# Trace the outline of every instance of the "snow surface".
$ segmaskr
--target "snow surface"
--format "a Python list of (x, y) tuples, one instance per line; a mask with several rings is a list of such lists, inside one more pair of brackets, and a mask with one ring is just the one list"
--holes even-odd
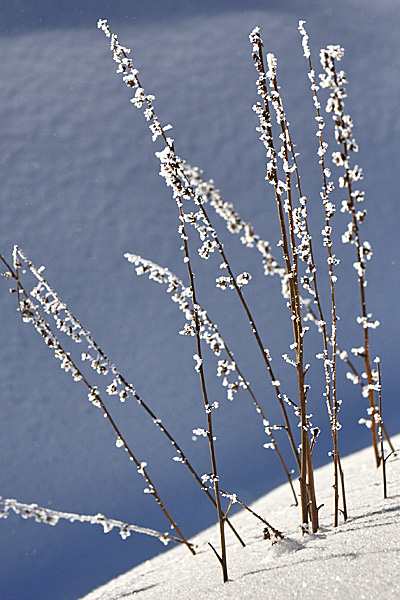
[[(232, 522), (246, 543), (243, 549), (231, 533), (227, 550), (230, 579), (225, 585), (221, 581), (220, 567), (208, 543), (218, 547), (217, 525), (209, 528), (191, 540), (198, 545), (198, 554), (192, 557), (185, 547), (177, 547), (140, 565), (87, 595), (81, 600), (112, 600), (140, 598), (144, 600), (197, 600), (209, 598), (248, 598), (311, 599), (374, 600), (378, 597), (396, 600), (400, 597), (400, 458), (391, 456), (387, 461), (388, 498), (383, 501), (382, 472), (374, 467), (372, 449), (368, 448), (344, 458), (342, 464), (345, 476), (349, 517), (336, 528), (332, 524), (332, 485), (333, 467), (328, 464), (315, 472), (318, 504), (322, 506), (319, 512), (321, 527), (316, 534), (302, 536), (299, 525), (300, 509), (290, 505), (290, 491), (286, 484), (272, 491), (252, 505), (252, 509), (266, 519), (284, 534), (284, 539), (273, 544), (263, 539), (263, 526), (244, 510), (234, 516)], [(393, 439), (396, 449), (400, 444), (400, 434)]]

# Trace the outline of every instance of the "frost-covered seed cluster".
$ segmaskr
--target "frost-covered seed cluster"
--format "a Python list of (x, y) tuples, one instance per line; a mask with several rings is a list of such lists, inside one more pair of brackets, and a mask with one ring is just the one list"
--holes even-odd
[[(43, 277), (42, 273), (45, 268), (37, 269), (18, 246), (14, 246), (14, 265), (23, 271), (29, 270), (38, 282), (30, 294), (39, 304), (35, 306), (30, 299), (20, 295), (20, 312), (25, 322), (31, 322), (41, 335), (48, 346), (54, 349), (55, 357), (61, 361), (61, 366), (66, 372), (70, 371), (74, 379), (79, 382), (82, 378), (82, 374), (76, 366), (69, 353), (65, 352), (57, 338), (52, 332), (49, 326), (39, 312), (39, 306), (47, 314), (52, 316), (58, 329), (76, 343), (86, 345), (86, 350), (81, 352), (80, 357), (82, 362), (88, 361), (92, 369), (99, 375), (114, 377), (106, 389), (109, 395), (118, 395), (121, 402), (125, 401), (130, 394), (138, 400), (134, 387), (126, 382), (122, 376), (93, 339), (90, 334), (80, 323)], [(96, 406), (100, 406), (99, 392), (96, 387), (92, 387), (89, 393), (89, 400)]]
[(357, 259), (353, 265), (364, 288), (367, 284), (365, 277), (366, 260), (370, 260), (372, 253), (371, 245), (367, 241), (360, 242), (358, 224), (362, 222), (366, 215), (366, 210), (358, 210), (357, 205), (364, 200), (364, 192), (353, 188), (353, 184), (363, 179), (363, 169), (358, 165), (350, 168), (350, 152), (358, 152), (358, 146), (353, 135), (353, 122), (350, 116), (344, 113), (344, 100), (347, 95), (344, 87), (347, 82), (346, 74), (342, 71), (337, 71), (335, 61), (340, 61), (344, 52), (343, 48), (331, 45), (320, 51), (320, 61), (325, 73), (320, 76), (321, 87), (331, 90), (326, 108), (327, 112), (331, 112), (335, 130), (335, 138), (338, 144), (342, 147), (341, 151), (332, 152), (332, 160), (335, 165), (343, 168), (344, 172), (339, 178), (339, 187), (348, 189), (349, 199), (342, 202), (341, 212), (350, 212), (350, 219), (346, 231), (342, 236), (342, 242), (356, 245)]
[[(149, 260), (132, 253), (125, 253), (125, 258), (136, 266), (136, 273), (140, 275), (145, 274), (152, 280), (162, 284), (166, 287), (171, 299), (185, 316), (186, 322), (180, 333), (182, 335), (195, 336), (196, 330), (194, 312), (190, 304), (192, 294), (190, 288), (185, 286), (181, 280), (169, 270)], [(220, 378), (223, 373), (226, 377), (229, 373), (236, 374), (237, 379), (229, 382), (225, 376), (222, 384), (227, 388), (228, 399), (232, 401), (234, 393), (241, 387), (246, 390), (247, 385), (245, 381), (236, 370), (236, 364), (229, 355), (225, 343), (220, 335), (217, 327), (210, 319), (206, 311), (197, 304), (196, 308), (197, 312), (200, 338), (204, 340), (213, 353), (218, 358), (224, 352), (227, 356), (223, 359), (219, 360), (217, 364), (217, 374)], [(200, 368), (200, 362), (194, 356), (196, 363), (196, 370)]]
[[(276, 261), (270, 252), (270, 244), (254, 232), (252, 225), (242, 219), (235, 210), (232, 204), (222, 199), (219, 190), (215, 188), (213, 180), (205, 181), (201, 178), (202, 171), (189, 165), (185, 162), (182, 166), (184, 174), (193, 190), (196, 197), (201, 198), (203, 203), (208, 203), (225, 222), (228, 229), (231, 233), (241, 234), (240, 240), (246, 247), (251, 248), (255, 247), (261, 255), (264, 268), (265, 275), (279, 273), (279, 267)], [(187, 214), (185, 219), (193, 225), (198, 221), (202, 222), (202, 216), (197, 213), (195, 220), (189, 221)], [(207, 233), (207, 227), (204, 231), (203, 235)], [(227, 268), (222, 263), (221, 268)], [(206, 227), (203, 222), (202, 228)]]
[(141, 86), (138, 77), (138, 70), (133, 67), (132, 59), (127, 57), (131, 51), (119, 43), (117, 36), (110, 31), (107, 21), (100, 19), (97, 24), (98, 28), (102, 30), (107, 37), (110, 38), (110, 49), (113, 54), (113, 60), (118, 64), (117, 73), (123, 74), (123, 80), (127, 87), (135, 89), (135, 94), (131, 101), (138, 109), (144, 107), (144, 115), (146, 120), (150, 122), (149, 127), (154, 142), (160, 136), (166, 137), (164, 132), (172, 128), (170, 124), (162, 127), (154, 111), (153, 102), (154, 96), (145, 94), (144, 90)]

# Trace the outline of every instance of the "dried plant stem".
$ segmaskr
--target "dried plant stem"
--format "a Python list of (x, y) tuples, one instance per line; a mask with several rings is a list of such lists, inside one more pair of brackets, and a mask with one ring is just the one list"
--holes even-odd
[[(317, 316), (309, 304), (307, 304), (306, 308), (308, 315), (308, 319), (310, 320), (320, 329), (324, 336), (326, 344), (332, 346), (332, 341), (327, 331), (325, 322), (321, 323), (321, 314), (323, 317), (322, 311), (318, 310), (320, 319)], [(357, 370), (353, 362), (349, 359), (347, 351), (342, 350), (336, 343), (336, 353), (342, 361), (346, 364), (348, 368), (356, 378), (359, 385), (364, 389), (364, 383), (363, 385), (361, 374)]]
[[(363, 391), (366, 387), (364, 383), (363, 383), (361, 374), (357, 370), (355, 366), (348, 356), (347, 351), (343, 351), (339, 346), (336, 346), (336, 353), (339, 358), (344, 362), (355, 377), (356, 382), (358, 383)], [(381, 424), (382, 432), (390, 448), (391, 452), (396, 452), (395, 449), (387, 432), (384, 422), (382, 420)], [(319, 327), (320, 327), (318, 319), (311, 307), (307, 304), (307, 311), (312, 321)], [(326, 341), (331, 346), (331, 339), (327, 332), (325, 327), (325, 333), (324, 333)]]
[[(235, 495), (233, 499), (231, 496), (231, 501), (227, 510), (225, 513), (225, 519), (232, 505), (237, 502), (246, 510), (264, 524), (271, 530), (276, 538), (283, 539), (283, 535), (280, 531), (275, 528), (267, 521), (248, 506), (243, 502)], [(220, 489), (220, 493), (225, 496), (230, 497), (230, 495)]]
[[(330, 193), (333, 189), (333, 185), (328, 183), (328, 177), (330, 173), (325, 164), (325, 155), (328, 145), (323, 142), (322, 136), (325, 125), (320, 109), (320, 104), (317, 93), (318, 88), (315, 84), (315, 73), (312, 66), (310, 50), (308, 44), (308, 36), (304, 28), (304, 21), (300, 21), (299, 30), (303, 38), (304, 55), (308, 61), (309, 76), (315, 109), (318, 128), (317, 134), (319, 145), (318, 154), (320, 158), (319, 162), (322, 174), (322, 188), (321, 197), (323, 201), (325, 214), (325, 226), (323, 232), (324, 244), (327, 248), (331, 302), (332, 334), (328, 336), (317, 284), (317, 271), (313, 255), (312, 239), (308, 229), (307, 218), (305, 218), (305, 224), (308, 237), (310, 250), (309, 259), (309, 270), (311, 271), (315, 302), (317, 305), (320, 318), (320, 329), (323, 337), (324, 357), (324, 367), (326, 386), (325, 394), (329, 417), (333, 443), (334, 483), (334, 525), (338, 526), (339, 508), (339, 476), (341, 476), (340, 460), (338, 442), (338, 431), (340, 427), (338, 420), (338, 414), (340, 406), (337, 396), (337, 380), (336, 361), (338, 352), (337, 343), (337, 318), (335, 291), (335, 285), (336, 277), (334, 273), (334, 267), (338, 262), (332, 250), (333, 246), (331, 235), (331, 220), (335, 213), (335, 209), (329, 198)], [(343, 501), (343, 514), (346, 520), (347, 515), (344, 480), (341, 478), (341, 486)], [(300, 196), (301, 196), (300, 177), (297, 178)], [(328, 340), (332, 350), (330, 359), (329, 357)], [(294, 156), (297, 177), (298, 173), (296, 160)]]
[[(377, 468), (382, 458), (379, 453), (378, 446), (377, 426), (374, 417), (376, 410), (375, 395), (373, 387), (374, 384), (372, 375), (370, 351), (369, 330), (367, 324), (368, 318), (366, 302), (364, 274), (360, 273), (358, 277), (359, 284), (363, 324), (364, 346), (365, 350), (364, 357), (365, 369), (367, 376), (368, 392), (368, 396), (370, 404), (371, 414), (371, 427), (372, 443), (375, 455)], [(356, 242), (357, 260), (362, 265), (361, 259), (360, 243), (358, 223), (356, 218), (354, 202), (352, 195), (352, 188), (350, 178), (347, 184), (350, 211), (351, 213)], [(345, 155), (348, 155), (346, 142), (344, 140), (343, 145), (343, 151)], [(348, 171), (347, 165), (345, 170)]]
[(14, 499), (5, 499), (0, 496), (0, 506), (4, 506), (0, 513), (0, 518), (7, 518), (9, 510), (13, 510), (16, 514), (20, 514), (24, 518), (34, 518), (36, 522), (54, 525), (61, 519), (67, 520), (72, 523), (77, 522), (87, 523), (101, 525), (106, 533), (110, 532), (113, 528), (118, 528), (122, 539), (126, 539), (133, 532), (145, 534), (157, 538), (165, 544), (171, 541), (178, 543), (183, 543), (182, 539), (172, 536), (167, 533), (162, 533), (155, 530), (127, 523), (114, 519), (108, 518), (101, 514), (91, 515), (85, 515), (55, 510), (51, 508), (40, 507), (36, 504), (28, 504), (19, 502)]
[(347, 503), (345, 489), (345, 484), (344, 473), (342, 469), (340, 458), (339, 456), (338, 458), (338, 467), (340, 476), (341, 490), (343, 506), (342, 508), (342, 512), (344, 520), (346, 521), (348, 516), (347, 507)]
[(387, 499), (387, 490), (386, 467), (386, 459), (384, 453), (383, 437), (382, 426), (383, 421), (382, 416), (382, 399), (381, 380), (381, 376), (380, 359), (376, 357), (375, 361), (377, 365), (377, 380), (379, 403), (378, 424), (378, 432), (380, 444), (380, 451), (382, 472), (383, 484), (383, 495), (384, 499)]
[[(268, 435), (270, 438), (274, 449), (283, 468), (289, 483), (293, 496), (296, 507), (298, 503), (296, 493), (294, 489), (291, 474), (288, 469), (280, 451), (278, 447), (277, 442), (273, 433), (271, 427), (266, 426), (266, 430), (268, 427)], [(251, 388), (249, 383), (246, 383), (246, 387), (251, 397), (256, 408), (257, 414), (259, 414), (263, 421), (264, 425), (268, 422), (264, 413)], [(237, 372), (241, 380), (245, 382), (244, 377), (238, 366), (235, 360), (236, 368)], [(225, 343), (225, 349), (229, 357), (233, 361), (234, 359), (233, 355)]]
[(198, 366), (196, 369), (199, 374), (207, 419), (207, 432), (212, 470), (212, 479), (214, 487), (217, 512), (219, 525), (220, 535), (221, 554), (220, 557), (213, 547), (213, 549), (219, 559), (222, 570), (224, 583), (228, 581), (227, 555), (226, 550), (225, 531), (224, 529), (225, 521), (221, 505), (219, 487), (219, 481), (216, 458), (213, 429), (213, 423), (210, 405), (208, 399), (203, 363), (200, 330), (200, 321), (198, 313), (199, 307), (197, 302), (194, 278), (190, 260), (188, 243), (185, 228), (185, 223), (181, 197), (177, 197), (177, 202), (179, 209), (179, 217), (185, 257), (190, 283), (190, 287), (192, 294), (192, 302), (194, 315)]
[[(340, 73), (341, 83), (339, 80), (334, 57), (326, 52), (322, 53), (324, 70), (332, 77), (332, 82), (325, 87), (333, 87), (335, 91), (331, 95), (334, 99), (334, 116), (336, 139), (342, 150), (339, 164), (343, 165), (345, 173), (340, 186), (347, 188), (348, 196), (345, 209), (351, 214), (351, 238), (356, 248), (357, 261), (355, 265), (357, 270), (360, 295), (361, 313), (361, 319), (359, 319), (363, 326), (364, 350), (363, 354), (367, 383), (368, 397), (370, 405), (371, 427), (372, 442), (377, 468), (382, 458), (379, 451), (377, 425), (375, 418), (377, 410), (375, 399), (374, 382), (371, 364), (371, 358), (369, 334), (369, 327), (373, 325), (369, 322), (370, 316), (367, 311), (365, 289), (366, 285), (365, 272), (365, 245), (360, 242), (359, 222), (360, 218), (356, 210), (355, 196), (360, 194), (353, 191), (352, 181), (361, 178), (361, 171), (357, 172), (357, 166), (355, 172), (351, 171), (349, 163), (350, 157), (350, 150), (356, 149), (356, 145), (346, 132), (351, 131), (352, 124), (344, 114), (344, 108), (342, 91), (339, 84), (344, 82), (344, 74)], [(369, 244), (366, 250), (370, 251)]]
[[(119, 440), (121, 440), (124, 448), (129, 455), (129, 456), (139, 470), (143, 475), (147, 483), (152, 494), (163, 511), (170, 523), (181, 539), (193, 554), (195, 554), (192, 545), (188, 543), (175, 522), (166, 508), (150, 478), (143, 464), (139, 462), (135, 455), (131, 451), (126, 441), (112, 417), (110, 413), (99, 396), (97, 398), (101, 408), (112, 426)], [(87, 381), (83, 378), (84, 383), (91, 389)]]
[(138, 460), (131, 450), (95, 387), (91, 385), (70, 356), (63, 348), (59, 341), (37, 308), (30, 299), (20, 280), (19, 273), (19, 269), (21, 265), (17, 257), (17, 253), (15, 250), (14, 255), (14, 267), (15, 271), (10, 267), (5, 259), (1, 256), (2, 260), (11, 275), (16, 280), (19, 311), (22, 317), (26, 321), (32, 321), (37, 329), (46, 340), (47, 345), (55, 349), (62, 356), (69, 367), (84, 384), (89, 390), (92, 397), (92, 401), (97, 407), (101, 408), (116, 434), (121, 447), (124, 447), (130, 458), (146, 481), (149, 487), (151, 493), (184, 544), (185, 544), (192, 554), (195, 554), (193, 547), (186, 539), (178, 526), (170, 514), (157, 491), (145, 468), (146, 464)]
[[(264, 413), (251, 388), (250, 385), (245, 379), (232, 353), (224, 341), (224, 347), (231, 361), (235, 363), (237, 372), (241, 381), (245, 383), (245, 387), (250, 395), (256, 408), (257, 415), (258, 413), (263, 420), (264, 426), (268, 421)], [(271, 427), (266, 426), (268, 436), (270, 437), (274, 449), (281, 463), (287, 478), (294, 498), (294, 502), (297, 507), (298, 503), (296, 493), (294, 489), (291, 474), (288, 469), (280, 451), (277, 445), (277, 443)], [(209, 319), (209, 324), (215, 331), (219, 333), (217, 326)]]
[[(269, 162), (267, 178), (274, 188), (281, 234), (281, 242), (289, 291), (289, 304), (293, 329), (294, 343), (296, 358), (295, 366), (297, 375), (299, 398), (301, 437), (300, 495), (301, 499), (302, 522), (305, 526), (311, 519), (312, 531), (316, 532), (318, 528), (318, 513), (315, 494), (312, 458), (309, 435), (309, 421), (306, 409), (306, 400), (307, 388), (305, 384), (304, 353), (304, 347), (303, 340), (305, 331), (303, 328), (299, 287), (297, 250), (295, 240), (288, 147), (288, 133), (277, 86), (275, 70), (276, 62), (273, 56), (269, 55), (270, 69), (267, 75), (265, 70), (262, 50), (263, 44), (258, 30), (254, 30), (250, 37), (253, 44), (253, 57), (256, 68), (259, 74), (258, 89), (264, 103), (259, 109), (265, 131), (264, 142), (268, 149)], [(274, 144), (269, 103), (270, 99), (266, 82), (268, 76), (272, 89), (272, 100), (281, 129), (282, 146), (280, 155), (284, 164), (286, 182), (284, 188), (278, 177), (276, 160), (277, 154)], [(284, 209), (282, 195), (283, 188), (287, 194)], [(288, 216), (289, 234), (286, 227), (285, 210)]]

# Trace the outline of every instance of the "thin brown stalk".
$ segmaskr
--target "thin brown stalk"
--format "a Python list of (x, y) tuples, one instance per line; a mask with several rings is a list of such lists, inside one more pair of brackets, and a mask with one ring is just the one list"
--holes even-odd
[[(371, 414), (371, 426), (372, 442), (374, 450), (377, 468), (379, 466), (381, 458), (379, 454), (377, 436), (377, 426), (374, 419), (374, 415), (376, 411), (375, 395), (373, 388), (373, 382), (371, 365), (369, 331), (367, 324), (368, 317), (366, 304), (365, 283), (363, 273), (358, 276), (359, 284), (363, 325), (364, 345), (365, 351), (364, 358), (365, 368), (367, 376), (368, 392), (368, 396), (370, 404)], [(349, 179), (347, 186), (349, 203), (355, 234), (357, 254), (357, 261), (361, 264), (360, 242), (358, 224), (355, 214), (356, 214), (352, 193), (352, 187)], [(347, 153), (346, 141), (343, 144), (343, 150), (346, 155)], [(345, 170), (348, 171), (348, 166)]]
[(377, 365), (377, 381), (379, 401), (378, 426), (378, 432), (380, 444), (380, 451), (382, 471), (383, 485), (383, 495), (384, 499), (387, 499), (387, 489), (386, 466), (386, 461), (384, 453), (383, 435), (382, 428), (382, 399), (381, 380), (381, 376), (380, 359), (376, 357), (375, 361)]
[(225, 519), (231, 507), (235, 502), (239, 503), (242, 507), (264, 524), (267, 528), (271, 530), (276, 538), (283, 539), (284, 537), (282, 533), (271, 525), (271, 524), (258, 514), (254, 511), (242, 501), (235, 495), (234, 498), (225, 492), (220, 489), (220, 493), (223, 495), (231, 498), (231, 501), (227, 510), (225, 514)]
[[(336, 303), (334, 266), (338, 262), (332, 250), (333, 245), (331, 235), (331, 219), (334, 215), (335, 210), (328, 197), (333, 188), (328, 182), (328, 170), (325, 164), (325, 156), (327, 144), (323, 142), (322, 136), (324, 127), (324, 121), (320, 111), (320, 103), (318, 98), (314, 72), (311, 59), (311, 54), (308, 44), (308, 36), (304, 28), (304, 22), (300, 21), (299, 30), (303, 38), (304, 55), (308, 61), (309, 77), (311, 84), (318, 128), (317, 136), (319, 143), (319, 153), (322, 176), (322, 191), (321, 196), (323, 201), (325, 213), (324, 244), (327, 248), (328, 254), (328, 263), (331, 303), (332, 329), (332, 335), (328, 336), (317, 284), (317, 272), (313, 256), (312, 241), (308, 229), (307, 219), (305, 218), (306, 231), (309, 238), (310, 256), (310, 269), (313, 274), (312, 279), (315, 298), (320, 317), (320, 327), (323, 338), (324, 354), (324, 366), (326, 385), (326, 400), (330, 421), (333, 444), (334, 482), (334, 525), (338, 526), (339, 506), (339, 479), (340, 474), (339, 463), (338, 431), (339, 427), (338, 416), (340, 406), (337, 396), (337, 382), (336, 361), (338, 352), (337, 343), (337, 318)], [(330, 360), (328, 349), (328, 339), (332, 350)], [(341, 489), (344, 493), (344, 481), (341, 481)], [(294, 156), (294, 161), (296, 165), (296, 175), (298, 173), (296, 160)], [(343, 495), (343, 505), (347, 504)], [(300, 180), (298, 176), (298, 186), (300, 186)]]
[[(253, 44), (253, 57), (259, 76), (258, 84), (263, 103), (261, 110), (265, 129), (264, 143), (267, 147), (270, 160), (267, 177), (273, 186), (276, 200), (281, 234), (281, 241), (289, 289), (290, 307), (296, 357), (295, 365), (297, 374), (299, 398), (301, 438), (300, 497), (301, 497), (302, 525), (308, 523), (310, 517), (313, 532), (318, 530), (318, 511), (316, 505), (313, 471), (312, 454), (310, 449), (309, 426), (306, 408), (306, 394), (304, 360), (304, 333), (302, 321), (300, 293), (299, 292), (297, 252), (295, 241), (290, 174), (290, 169), (288, 163), (288, 136), (279, 95), (275, 74), (275, 59), (271, 55), (269, 72), (266, 74), (262, 52), (263, 44), (258, 31), (252, 40)], [(284, 165), (286, 183), (285, 188), (287, 195), (284, 211), (282, 196), (282, 185), (278, 177), (276, 158), (277, 154), (274, 144), (269, 104), (270, 100), (274, 106), (281, 129), (281, 137), (283, 141), (281, 155)], [(267, 89), (266, 80), (269, 76), (272, 91), (270, 96)], [(284, 215), (285, 209), (288, 215), (288, 222), (289, 232), (288, 234)]]
[(226, 550), (225, 532), (224, 527), (225, 521), (220, 501), (219, 482), (214, 441), (212, 414), (207, 392), (203, 362), (200, 331), (199, 306), (197, 302), (195, 283), (190, 260), (188, 243), (185, 228), (185, 223), (181, 196), (177, 201), (179, 209), (179, 217), (185, 257), (190, 283), (195, 324), (197, 356), (198, 365), (196, 368), (199, 374), (207, 419), (207, 436), (209, 443), (209, 447), (212, 470), (212, 479), (214, 487), (220, 535), (221, 554), (220, 557), (213, 547), (213, 549), (219, 559), (222, 570), (224, 583), (228, 581), (227, 555)]
[[(293, 496), (296, 507), (298, 503), (296, 493), (293, 486), (291, 475), (279, 449), (271, 427), (267, 426), (268, 421), (248, 382), (247, 382), (231, 352), (224, 341), (224, 347), (231, 361), (235, 363), (237, 372), (241, 381), (245, 383), (245, 388), (249, 393), (253, 401), (257, 414), (259, 414), (262, 419), (265, 429), (268, 430), (267, 434), (270, 438), (274, 449), (283, 468), (289, 483)], [(217, 333), (218, 329), (210, 319), (209, 323)]]
[(348, 516), (347, 508), (347, 504), (345, 490), (345, 484), (344, 473), (342, 469), (340, 458), (340, 456), (338, 456), (338, 465), (340, 476), (341, 488), (343, 505), (342, 512), (342, 514), (345, 522), (347, 520)]
[(360, 240), (359, 221), (356, 209), (352, 184), (354, 178), (349, 165), (350, 151), (351, 147), (355, 145), (353, 140), (349, 140), (347, 136), (340, 133), (347, 130), (348, 125), (345, 121), (343, 107), (344, 106), (341, 95), (336, 94), (336, 90), (340, 90), (340, 86), (334, 58), (326, 53), (324, 57), (326, 65), (333, 77), (333, 85), (329, 87), (335, 87), (335, 112), (334, 119), (336, 130), (337, 143), (342, 147), (342, 163), (344, 167), (345, 174), (343, 178), (343, 184), (346, 188), (348, 193), (347, 208), (351, 215), (352, 234), (356, 248), (358, 280), (360, 293), (361, 315), (361, 320), (363, 328), (364, 346), (364, 351), (363, 355), (367, 380), (368, 397), (370, 405), (372, 442), (377, 468), (380, 465), (381, 457), (378, 446), (378, 439), (377, 424), (375, 420), (375, 413), (377, 412), (371, 363), (370, 341), (369, 336), (370, 316), (367, 311), (365, 289), (366, 285), (365, 274), (365, 267), (364, 248)]

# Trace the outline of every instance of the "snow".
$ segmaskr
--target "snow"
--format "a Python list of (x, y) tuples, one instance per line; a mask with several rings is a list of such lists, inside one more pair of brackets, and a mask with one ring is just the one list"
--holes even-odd
[[(290, 504), (290, 492), (287, 485), (280, 486), (257, 501), (251, 508), (284, 534), (284, 538), (273, 543), (263, 539), (263, 525), (243, 510), (232, 518), (232, 522), (247, 545), (243, 549), (231, 533), (227, 545), (230, 581), (224, 585), (221, 581), (220, 567), (208, 543), (218, 546), (217, 525), (205, 530), (191, 540), (198, 546), (196, 556), (192, 557), (184, 547), (176, 547), (140, 565), (87, 595), (81, 600), (114, 600), (136, 598), (147, 600), (200, 600), (214, 598), (250, 598), (309, 599), (374, 600), (378, 597), (396, 600), (400, 597), (399, 539), (400, 531), (400, 508), (398, 491), (400, 483), (400, 458), (392, 456), (387, 461), (388, 498), (383, 501), (382, 472), (376, 469), (371, 448), (367, 448), (343, 459), (349, 514), (348, 522), (341, 522), (336, 529), (332, 524), (332, 484), (333, 470), (330, 463), (315, 472), (321, 527), (316, 534), (301, 534), (299, 524), (300, 510)], [(400, 434), (393, 439), (396, 448), (400, 447)]]

